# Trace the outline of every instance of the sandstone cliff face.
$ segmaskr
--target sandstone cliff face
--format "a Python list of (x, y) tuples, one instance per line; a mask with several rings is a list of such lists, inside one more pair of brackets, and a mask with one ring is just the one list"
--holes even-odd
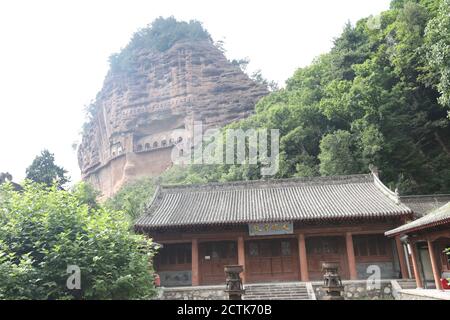
[(221, 52), (209, 40), (180, 40), (163, 53), (155, 50), (140, 49), (133, 52), (133, 62), (126, 71), (114, 72), (110, 71), (105, 80), (104, 85), (97, 97), (95, 105), (95, 115), (85, 131), (81, 145), (78, 151), (78, 159), (83, 178), (89, 181), (102, 192), (105, 197), (110, 196), (128, 181), (145, 176), (154, 176), (161, 173), (171, 165), (171, 150), (177, 142), (191, 140), (193, 121), (201, 121), (205, 129), (222, 126), (233, 121), (246, 117), (253, 112), (255, 103), (268, 92), (265, 87), (254, 82), (236, 66), (230, 63)]

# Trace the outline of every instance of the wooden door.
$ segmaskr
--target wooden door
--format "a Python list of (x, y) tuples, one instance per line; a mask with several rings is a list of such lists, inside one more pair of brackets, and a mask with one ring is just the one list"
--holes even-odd
[(349, 277), (346, 249), (344, 237), (308, 237), (306, 240), (309, 276), (311, 280), (322, 280), (323, 278), (322, 263), (326, 262), (331, 263), (336, 263), (340, 266), (338, 271), (342, 279), (348, 279)]
[(264, 282), (287, 281), (295, 281), (299, 279), (299, 274), (297, 241), (294, 239), (274, 239), (270, 240), (254, 240), (246, 242), (246, 277), (248, 282)]
[(199, 254), (200, 284), (225, 284), (225, 279), (224, 266), (227, 265), (237, 264), (237, 243), (233, 241), (222, 241), (218, 242), (207, 242), (199, 244)]

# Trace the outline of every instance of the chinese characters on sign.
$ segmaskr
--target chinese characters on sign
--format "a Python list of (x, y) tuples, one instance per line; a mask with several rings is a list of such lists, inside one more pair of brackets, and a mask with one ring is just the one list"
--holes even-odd
[(270, 235), (294, 234), (293, 233), (293, 223), (291, 222), (284, 222), (282, 223), (261, 223), (249, 224), (249, 236)]

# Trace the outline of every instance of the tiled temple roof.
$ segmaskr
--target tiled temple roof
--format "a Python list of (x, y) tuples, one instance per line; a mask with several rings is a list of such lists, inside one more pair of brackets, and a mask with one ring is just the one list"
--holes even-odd
[(414, 213), (416, 217), (421, 217), (437, 209), (450, 202), (450, 194), (438, 194), (434, 195), (424, 195), (402, 196), (400, 198), (401, 202), (411, 208)]
[(411, 210), (399, 201), (398, 195), (383, 185), (376, 175), (368, 174), (345, 176), (266, 180), (181, 186), (160, 186), (155, 194), (151, 203), (135, 224), (135, 229), (155, 229), (192, 226), (238, 224), (266, 222), (329, 220), (337, 220), (363, 218), (391, 217), (412, 214)]
[(447, 204), (420, 218), (397, 228), (386, 232), (385, 235), (390, 236), (401, 234), (405, 234), (411, 232), (428, 228), (450, 223), (450, 201)]

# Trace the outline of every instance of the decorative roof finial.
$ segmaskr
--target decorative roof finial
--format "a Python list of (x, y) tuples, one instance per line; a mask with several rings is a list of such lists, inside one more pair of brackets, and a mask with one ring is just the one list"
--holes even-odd
[(379, 177), (379, 172), (378, 167), (374, 166), (376, 165), (370, 164), (369, 167), (369, 171), (370, 169), (371, 173), (377, 177)]

